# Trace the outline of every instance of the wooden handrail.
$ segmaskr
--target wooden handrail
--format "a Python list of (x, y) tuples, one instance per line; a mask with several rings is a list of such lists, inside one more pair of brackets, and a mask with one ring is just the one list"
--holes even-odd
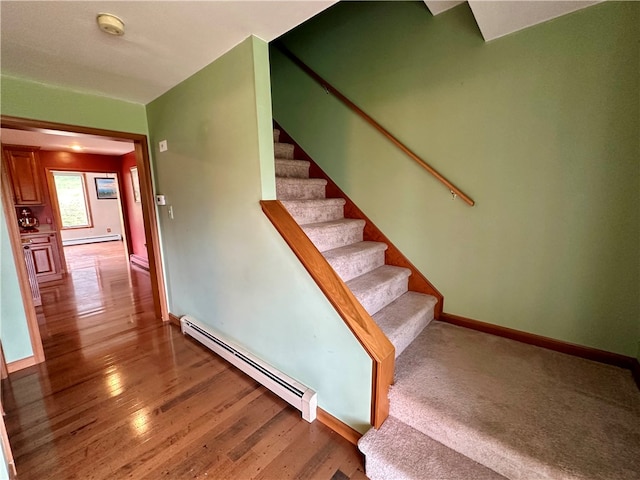
[(338, 313), (372, 360), (372, 388), (371, 423), (376, 428), (380, 427), (389, 414), (388, 390), (393, 381), (395, 357), (394, 347), (379, 327), (358, 301), (350, 290), (333, 269), (293, 218), (279, 200), (260, 201), (263, 210)]
[(382, 134), (408, 156), (442, 183), (446, 186), (453, 195), (459, 197), (469, 205), (473, 207), (476, 203), (437, 171), (413, 152), (382, 126), (329, 83), (325, 80), (290, 51), (283, 44), (278, 42), (274, 45), (287, 57), (324, 88), (326, 92), (332, 94), (363, 119)]

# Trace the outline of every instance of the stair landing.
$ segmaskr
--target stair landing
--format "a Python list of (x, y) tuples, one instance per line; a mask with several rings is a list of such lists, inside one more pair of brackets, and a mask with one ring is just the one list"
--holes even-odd
[[(607, 479), (628, 480), (637, 479), (640, 469), (640, 394), (628, 370), (575, 357), (495, 336), (435, 321), (430, 323), (396, 361), (396, 382), (390, 391), (391, 417), (427, 437), (424, 441), (433, 440), (506, 477), (515, 480), (544, 479)], [(376, 450), (376, 435), (389, 436), (385, 423), (379, 431), (371, 430), (361, 440), (369, 465), (370, 459), (388, 456), (386, 452)], [(397, 452), (399, 462), (404, 462), (402, 452)], [(431, 478), (415, 476), (406, 478)]]

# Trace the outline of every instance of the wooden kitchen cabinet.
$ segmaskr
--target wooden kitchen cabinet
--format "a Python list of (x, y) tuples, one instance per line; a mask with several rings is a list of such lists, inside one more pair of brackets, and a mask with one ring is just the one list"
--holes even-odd
[(13, 190), (15, 204), (18, 206), (27, 205), (40, 205), (44, 204), (41, 167), (37, 147), (4, 146), (3, 151), (8, 167)]
[(42, 234), (30, 234), (21, 236), (23, 245), (28, 244), (30, 247), (36, 278), (39, 284), (40, 283), (62, 279), (61, 257), (58, 250), (57, 238), (55, 233), (46, 233)]

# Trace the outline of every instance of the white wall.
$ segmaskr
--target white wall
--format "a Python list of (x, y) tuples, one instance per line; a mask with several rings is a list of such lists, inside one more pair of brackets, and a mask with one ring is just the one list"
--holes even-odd
[(94, 173), (86, 172), (86, 176), (87, 196), (89, 201), (93, 223), (93, 228), (81, 228), (65, 230), (61, 230), (61, 237), (63, 241), (68, 240), (100, 237), (106, 235), (123, 235), (122, 225), (120, 192), (117, 199), (98, 199), (96, 194), (95, 177), (108, 177), (117, 179), (117, 175), (113, 173), (106, 174), (102, 173)]

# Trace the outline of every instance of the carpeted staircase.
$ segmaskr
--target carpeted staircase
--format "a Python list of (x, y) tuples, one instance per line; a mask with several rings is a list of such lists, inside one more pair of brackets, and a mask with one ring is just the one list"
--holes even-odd
[(396, 357), (413, 341), (434, 317), (434, 308), (437, 302), (435, 297), (408, 290), (408, 279), (411, 273), (409, 269), (385, 264), (386, 243), (363, 241), (364, 220), (344, 218), (345, 199), (339, 198), (325, 198), (326, 179), (309, 178), (309, 162), (294, 159), (294, 145), (279, 142), (280, 131), (276, 129), (274, 133), (275, 151), (276, 193), (277, 197), (341, 278), (394, 345)]
[(360, 440), (359, 448), (365, 455), (366, 475), (373, 480), (406, 479), (510, 479), (514, 480), (555, 479), (611, 479), (630, 480), (640, 478), (640, 395), (628, 371), (432, 320), (436, 298), (407, 290), (409, 270), (384, 264), (386, 244), (363, 241), (364, 220), (344, 218), (344, 199), (325, 199), (325, 180), (309, 178), (309, 162), (294, 159), (294, 145), (279, 143), (279, 132), (274, 130), (277, 196), (396, 347), (396, 382), (390, 390), (390, 416), (379, 430), (370, 429)]

